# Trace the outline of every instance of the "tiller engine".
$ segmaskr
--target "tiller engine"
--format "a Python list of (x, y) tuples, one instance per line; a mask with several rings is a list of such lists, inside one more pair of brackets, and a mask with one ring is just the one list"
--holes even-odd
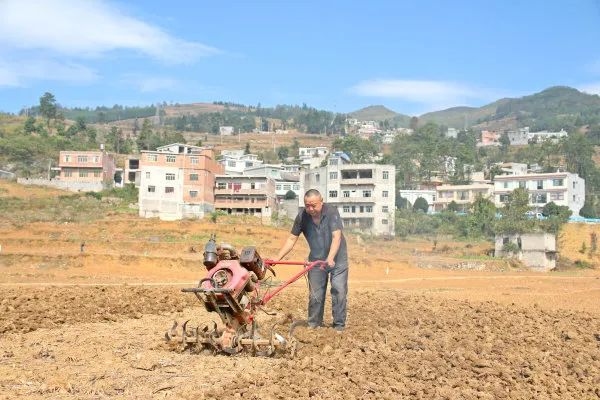
[[(292, 323), (287, 339), (275, 331), (277, 324), (273, 324), (268, 335), (260, 336), (255, 316), (257, 311), (261, 310), (273, 316), (262, 308), (265, 304), (284, 288), (306, 274), (312, 268), (325, 265), (324, 261), (304, 262), (262, 260), (255, 247), (244, 247), (239, 254), (233, 247), (227, 244), (218, 245), (213, 234), (204, 248), (204, 264), (208, 271), (205, 277), (200, 280), (197, 287), (181, 289), (186, 293), (193, 293), (204, 305), (207, 311), (217, 313), (225, 327), (220, 329), (215, 321), (201, 328), (188, 326), (189, 320), (182, 324), (180, 329), (176, 320), (170, 331), (165, 334), (167, 342), (176, 342), (179, 335), (183, 349), (199, 352), (235, 354), (244, 351), (256, 355), (272, 356), (278, 350), (290, 350), (293, 355), (295, 351), (294, 328), (304, 322), (298, 321)], [(269, 284), (268, 273), (276, 276), (272, 267), (276, 264), (303, 265), (303, 269), (288, 280), (274, 287)]]

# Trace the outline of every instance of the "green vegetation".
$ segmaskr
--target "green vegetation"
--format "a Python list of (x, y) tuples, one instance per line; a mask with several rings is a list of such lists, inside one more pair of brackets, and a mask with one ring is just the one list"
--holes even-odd
[(137, 190), (134, 186), (120, 189), (113, 189), (97, 193), (79, 193), (67, 194), (56, 197), (46, 197), (42, 198), (32, 197), (26, 199), (13, 197), (2, 197), (0, 204), (0, 213), (6, 221), (20, 227), (33, 222), (72, 222), (83, 223), (105, 218), (110, 214), (119, 213), (132, 213), (137, 212), (127, 207), (130, 203), (137, 202)]

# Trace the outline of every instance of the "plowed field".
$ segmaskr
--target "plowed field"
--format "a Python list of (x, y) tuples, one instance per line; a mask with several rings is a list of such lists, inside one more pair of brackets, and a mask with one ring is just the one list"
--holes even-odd
[[(600, 399), (600, 272), (597, 253), (590, 253), (590, 233), (600, 233), (594, 226), (567, 226), (560, 239), (560, 256), (571, 261), (582, 260), (593, 268), (536, 273), (520, 269), (505, 261), (484, 256), (492, 244), (455, 242), (438, 239), (436, 250), (428, 241), (371, 241), (348, 235), (351, 263), (348, 328), (341, 336), (328, 327), (315, 330), (298, 329), (299, 348), (295, 357), (253, 358), (246, 356), (191, 355), (164, 343), (163, 336), (174, 320), (190, 319), (202, 324), (214, 319), (193, 296), (180, 292), (203, 276), (202, 246), (211, 233), (235, 246), (256, 245), (264, 258), (272, 257), (287, 236), (287, 229), (266, 227), (251, 219), (223, 219), (214, 224), (207, 221), (164, 222), (123, 215), (110, 215), (85, 222), (19, 222), (8, 216), (0, 219), (0, 399), (101, 399), (105, 398), (264, 399)], [(276, 297), (268, 306), (278, 314), (257, 316), (265, 326), (287, 314), (304, 318), (308, 291), (302, 279)], [(43, 196), (48, 194), (10, 186), (1, 196)], [(307, 251), (303, 240), (288, 258), (302, 261)], [(297, 267), (280, 266), (277, 279), (289, 277)], [(331, 322), (327, 303), (326, 322)], [(580, 251), (584, 241), (588, 251)]]

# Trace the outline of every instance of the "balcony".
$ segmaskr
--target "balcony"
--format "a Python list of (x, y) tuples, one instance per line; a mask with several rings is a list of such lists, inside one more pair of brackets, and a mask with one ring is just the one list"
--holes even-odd
[(221, 208), (230, 208), (234, 209), (238, 208), (243, 209), (249, 209), (264, 208), (269, 206), (268, 201), (266, 200), (258, 200), (253, 202), (249, 201), (235, 201), (231, 199), (215, 199), (214, 207), (218, 209)]
[(265, 188), (261, 189), (239, 188), (240, 189), (226, 188), (222, 189), (218, 188), (215, 188), (214, 192), (216, 196), (217, 195), (267, 195), (267, 191)]

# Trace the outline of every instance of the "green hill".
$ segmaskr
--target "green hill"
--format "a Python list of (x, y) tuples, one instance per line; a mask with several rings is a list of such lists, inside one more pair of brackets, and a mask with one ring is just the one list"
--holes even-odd
[(590, 95), (569, 87), (558, 86), (549, 88), (537, 93), (519, 98), (504, 98), (479, 108), (471, 107), (456, 107), (424, 114), (419, 117), (420, 124), (431, 122), (460, 129), (465, 128), (508, 129), (529, 126), (532, 131), (564, 129), (570, 131), (585, 125), (591, 125), (600, 123), (600, 97), (596, 95)]

